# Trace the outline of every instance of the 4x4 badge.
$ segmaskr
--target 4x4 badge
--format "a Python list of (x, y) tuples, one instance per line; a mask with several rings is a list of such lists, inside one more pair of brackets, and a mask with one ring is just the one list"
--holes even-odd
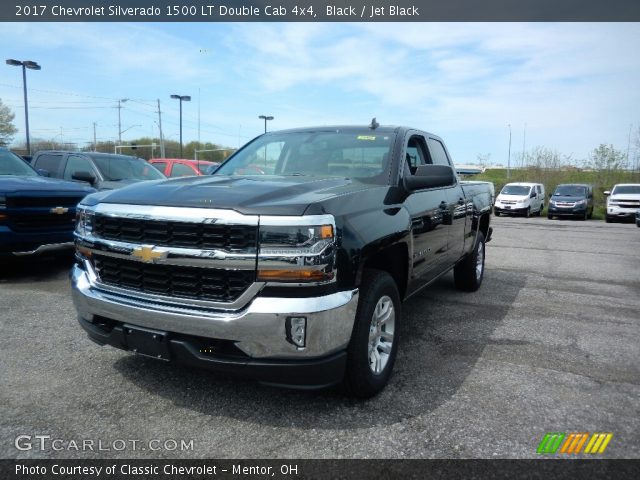
[(154, 246), (144, 246), (142, 247), (138, 247), (134, 249), (131, 254), (133, 256), (140, 259), (142, 262), (149, 263), (153, 263), (157, 259), (166, 258), (167, 252), (154, 251)]

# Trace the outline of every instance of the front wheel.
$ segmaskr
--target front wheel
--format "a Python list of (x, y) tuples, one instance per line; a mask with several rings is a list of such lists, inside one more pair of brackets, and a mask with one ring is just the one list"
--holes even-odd
[(397, 353), (397, 326), (401, 313), (400, 298), (396, 284), (392, 277), (386, 272), (378, 270), (366, 270), (360, 290), (360, 296), (352, 335), (348, 349), (348, 358), (344, 381), (344, 387), (349, 394), (361, 398), (370, 398), (382, 390), (389, 381)]
[(612, 222), (612, 218), (607, 215), (605, 215), (605, 221), (606, 223), (610, 223)]
[(483, 232), (478, 232), (476, 239), (476, 243), (472, 252), (462, 261), (455, 266), (454, 271), (454, 279), (456, 287), (464, 291), (475, 291), (479, 289), (483, 279), (485, 259), (485, 238)]
[(525, 213), (525, 217), (528, 218), (531, 216), (531, 209), (530, 207), (528, 208), (527, 209)]

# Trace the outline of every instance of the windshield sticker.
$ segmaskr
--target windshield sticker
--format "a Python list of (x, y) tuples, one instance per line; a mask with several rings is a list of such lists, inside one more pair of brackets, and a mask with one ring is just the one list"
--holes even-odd
[(360, 135), (356, 137), (358, 138), (356, 139), (361, 140), (367, 140), (372, 141), (376, 139), (376, 137), (374, 136)]

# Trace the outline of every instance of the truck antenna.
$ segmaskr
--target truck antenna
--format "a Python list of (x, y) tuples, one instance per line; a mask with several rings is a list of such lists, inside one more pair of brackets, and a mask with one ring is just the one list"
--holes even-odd
[(379, 123), (377, 122), (375, 117), (373, 118), (372, 119), (371, 124), (369, 126), (370, 129), (375, 130), (378, 126), (379, 128)]

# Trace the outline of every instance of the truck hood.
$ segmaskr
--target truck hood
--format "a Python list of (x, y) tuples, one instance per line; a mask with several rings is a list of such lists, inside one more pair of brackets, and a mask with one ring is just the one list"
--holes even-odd
[(48, 192), (52, 193), (65, 192), (81, 193), (88, 194), (94, 192), (95, 189), (75, 182), (40, 176), (16, 176), (11, 175), (7, 176), (0, 176), (0, 193), (33, 192)]
[(105, 190), (112, 190), (122, 188), (139, 182), (142, 180), (122, 179), (124, 180), (112, 181), (104, 181), (100, 184), (99, 189), (100, 191)]
[(186, 177), (167, 180), (141, 182), (134, 185), (111, 191), (102, 191), (85, 199), (84, 204), (108, 203), (231, 209), (246, 214), (302, 215), (309, 205), (370, 188), (375, 186), (344, 178), (300, 176), (247, 176), (241, 177), (217, 175), (212, 176)]
[(631, 193), (629, 194), (622, 193), (618, 194), (613, 194), (608, 197), (611, 200), (640, 200), (640, 194)]

